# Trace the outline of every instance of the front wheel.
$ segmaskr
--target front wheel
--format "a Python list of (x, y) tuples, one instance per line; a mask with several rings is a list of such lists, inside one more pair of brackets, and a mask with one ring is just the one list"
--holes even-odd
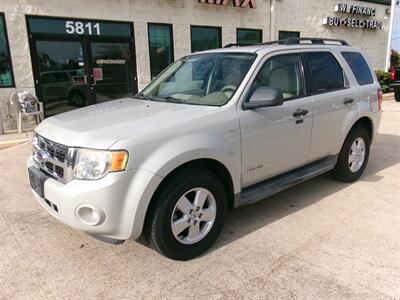
[(350, 131), (342, 147), (337, 163), (335, 167), (332, 171), (332, 175), (338, 180), (344, 182), (353, 182), (360, 178), (367, 164), (369, 156), (370, 146), (370, 138), (368, 132), (362, 127), (356, 127)]
[(209, 171), (195, 168), (196, 169), (187, 169), (174, 175), (165, 183), (157, 194), (155, 200), (156, 204), (150, 212), (150, 218), (148, 226), (150, 226), (150, 239), (151, 243), (156, 250), (162, 254), (172, 259), (181, 260), (186, 260), (191, 259), (199, 255), (208, 249), (217, 238), (223, 227), (224, 222), (227, 209), (227, 198), (225, 189), (218, 177)]

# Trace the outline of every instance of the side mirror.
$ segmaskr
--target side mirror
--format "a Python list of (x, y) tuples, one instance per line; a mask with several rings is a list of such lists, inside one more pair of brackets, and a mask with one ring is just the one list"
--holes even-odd
[(244, 103), (244, 110), (266, 107), (274, 106), (278, 106), (283, 104), (283, 91), (277, 88), (267, 87), (258, 87), (251, 96), (249, 100), (249, 101)]

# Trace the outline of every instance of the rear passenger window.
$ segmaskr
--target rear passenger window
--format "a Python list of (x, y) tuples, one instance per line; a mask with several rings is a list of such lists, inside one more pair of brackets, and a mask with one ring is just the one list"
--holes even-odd
[(374, 81), (371, 71), (366, 61), (362, 55), (358, 52), (342, 52), (342, 54), (346, 61), (350, 67), (359, 85), (363, 85), (372, 84)]
[(308, 71), (308, 78), (309, 88), (311, 93), (318, 93), (341, 89), (345, 87), (344, 80), (343, 71), (340, 65), (332, 54), (328, 52), (308, 52), (304, 53), (305, 61)]

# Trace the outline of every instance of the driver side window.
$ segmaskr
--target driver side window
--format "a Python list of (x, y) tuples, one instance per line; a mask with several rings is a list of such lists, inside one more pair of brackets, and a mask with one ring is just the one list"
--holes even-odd
[(304, 83), (302, 73), (301, 71), (300, 58), (298, 54), (288, 54), (282, 55), (275, 56), (269, 59), (264, 63), (253, 83), (252, 90), (253, 91), (260, 87), (269, 87), (281, 89), (283, 93), (283, 97), (285, 101), (304, 95)]

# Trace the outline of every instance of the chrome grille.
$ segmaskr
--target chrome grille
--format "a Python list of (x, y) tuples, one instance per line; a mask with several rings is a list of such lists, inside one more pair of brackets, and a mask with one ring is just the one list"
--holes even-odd
[(69, 148), (66, 146), (52, 141), (41, 136), (36, 134), (33, 139), (33, 159), (43, 171), (51, 176), (55, 179), (61, 182), (66, 183), (72, 180), (72, 165), (70, 157), (72, 158), (73, 154), (73, 149)]

